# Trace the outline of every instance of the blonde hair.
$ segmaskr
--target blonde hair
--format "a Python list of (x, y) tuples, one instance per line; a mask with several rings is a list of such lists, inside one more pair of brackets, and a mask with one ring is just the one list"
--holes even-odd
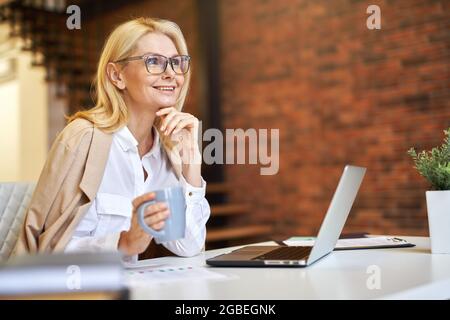
[[(94, 81), (95, 87), (95, 99), (96, 104), (93, 108), (86, 110), (77, 112), (68, 118), (69, 123), (74, 120), (80, 118), (86, 119), (94, 123), (95, 126), (106, 132), (113, 132), (127, 124), (128, 118), (128, 110), (120, 91), (110, 80), (106, 70), (108, 63), (120, 60), (132, 55), (141, 37), (151, 32), (159, 32), (169, 37), (173, 42), (180, 55), (188, 55), (187, 45), (183, 35), (177, 24), (167, 20), (141, 17), (124, 23), (115, 28), (108, 38), (103, 48), (98, 65), (96, 77)], [(188, 92), (191, 73), (190, 69), (185, 75), (185, 80), (177, 101), (174, 107), (181, 112)]]

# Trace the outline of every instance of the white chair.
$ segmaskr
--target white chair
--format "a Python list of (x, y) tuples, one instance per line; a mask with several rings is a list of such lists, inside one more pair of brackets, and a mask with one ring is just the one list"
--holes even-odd
[(6, 261), (9, 257), (16, 244), (25, 217), (25, 213), (31, 199), (31, 197), (35, 187), (35, 183), (0, 183), (0, 261)]

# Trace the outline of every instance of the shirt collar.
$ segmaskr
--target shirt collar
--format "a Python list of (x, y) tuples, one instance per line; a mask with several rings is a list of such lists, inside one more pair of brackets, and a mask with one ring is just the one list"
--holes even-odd
[[(117, 131), (115, 135), (119, 144), (124, 152), (129, 150), (133, 150), (137, 151), (138, 142), (126, 125), (124, 127)], [(154, 142), (150, 150), (145, 156), (153, 154), (157, 150), (159, 150), (160, 146), (160, 139), (158, 131), (156, 128), (152, 127), (154, 138)]]

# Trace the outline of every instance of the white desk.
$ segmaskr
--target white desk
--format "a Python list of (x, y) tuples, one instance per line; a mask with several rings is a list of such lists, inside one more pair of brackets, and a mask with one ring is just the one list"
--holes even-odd
[[(131, 290), (131, 299), (275, 299), (431, 299), (450, 299), (450, 255), (432, 255), (430, 251), (429, 238), (419, 237), (401, 237), (417, 245), (412, 248), (380, 249), (344, 251), (335, 251), (307, 268), (218, 268), (206, 266), (205, 259), (223, 253), (231, 251), (231, 248), (208, 251), (194, 258), (181, 258), (173, 257), (161, 258), (138, 262), (142, 265), (159, 263), (163, 264), (204, 266), (210, 270), (230, 277), (225, 280), (199, 280), (192, 282), (165, 283), (146, 287), (136, 287)], [(368, 269), (380, 271), (380, 288), (369, 289), (367, 281), (375, 273), (368, 273)], [(375, 287), (377, 282), (371, 282)]]

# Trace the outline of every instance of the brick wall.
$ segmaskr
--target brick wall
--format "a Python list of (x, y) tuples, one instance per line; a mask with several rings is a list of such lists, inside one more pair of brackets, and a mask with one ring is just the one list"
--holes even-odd
[[(318, 229), (336, 186), (344, 165), (348, 163), (367, 166), (368, 171), (344, 232), (367, 231), (374, 233), (428, 235), (425, 194), (429, 186), (414, 170), (406, 152), (410, 147), (429, 148), (442, 143), (443, 129), (450, 126), (450, 32), (450, 1), (399, 0), (395, 1), (313, 0), (221, 0), (220, 4), (221, 30), (221, 59), (223, 119), (225, 128), (278, 128), (280, 132), (280, 171), (275, 176), (261, 176), (257, 165), (226, 165), (226, 176), (236, 187), (231, 196), (232, 201), (249, 203), (254, 210), (247, 220), (275, 222), (280, 233), (314, 234)], [(382, 14), (382, 30), (368, 30), (366, 26), (366, 7), (371, 4), (380, 5)]]

